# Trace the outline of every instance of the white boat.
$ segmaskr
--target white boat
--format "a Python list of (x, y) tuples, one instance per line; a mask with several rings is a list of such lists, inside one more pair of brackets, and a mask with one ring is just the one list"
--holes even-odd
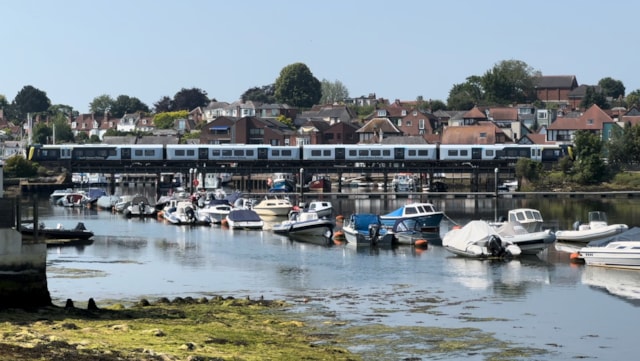
[(411, 173), (397, 173), (392, 180), (391, 184), (392, 188), (396, 192), (415, 192), (417, 188), (418, 182), (418, 177)]
[(353, 214), (347, 219), (345, 219), (342, 230), (348, 245), (357, 246), (372, 246), (377, 244), (379, 240), (383, 238), (386, 229), (382, 226), (379, 215), (375, 214), (361, 213), (359, 214)]
[(131, 204), (131, 202), (135, 196), (133, 195), (121, 195), (116, 203), (114, 204), (113, 209), (115, 211), (121, 213)]
[(163, 210), (163, 218), (172, 224), (208, 225), (211, 223), (210, 217), (204, 213), (195, 205), (191, 201), (181, 200), (175, 200), (170, 202)]
[(275, 224), (272, 229), (274, 233), (296, 236), (322, 236), (328, 238), (332, 237), (334, 226), (334, 222), (326, 218), (320, 218), (316, 212), (298, 211), (292, 211), (288, 219), (278, 224)]
[(58, 200), (56, 204), (61, 206), (68, 207), (83, 207), (87, 205), (89, 200), (84, 191), (75, 191), (62, 197)]
[(640, 227), (633, 227), (627, 231), (608, 238), (589, 242), (587, 245), (579, 250), (579, 256), (584, 260), (587, 265), (617, 268), (640, 269)]
[(516, 221), (510, 221), (494, 227), (502, 240), (515, 244), (521, 249), (522, 254), (529, 254), (533, 255), (537, 254), (551, 246), (556, 240), (555, 234), (550, 229), (531, 232), (526, 229), (523, 225)]
[(58, 205), (58, 201), (62, 198), (70, 194), (75, 192), (74, 189), (70, 188), (65, 188), (67, 189), (59, 189), (55, 190), (50, 194), (49, 199), (52, 204), (57, 205)]
[(608, 224), (606, 213), (601, 211), (591, 211), (588, 215), (589, 220), (588, 224), (580, 224), (577, 221), (574, 225), (575, 230), (561, 230), (556, 232), (556, 239), (560, 242), (577, 242), (586, 243), (591, 241), (610, 237), (628, 230), (628, 226), (625, 224)]
[(333, 215), (333, 210), (332, 203), (328, 201), (323, 201), (315, 200), (317, 201), (312, 201), (307, 204), (302, 210), (308, 212), (313, 212), (317, 213), (319, 218), (325, 217), (329, 218)]
[(441, 221), (444, 216), (444, 212), (437, 211), (432, 203), (421, 203), (417, 202), (406, 204), (391, 212), (380, 216), (381, 223), (385, 226), (392, 228), (397, 219), (421, 218), (423, 223), (423, 227), (430, 227), (434, 230), (438, 229)]
[(460, 256), (483, 259), (500, 259), (518, 256), (521, 254), (521, 249), (516, 245), (508, 241), (503, 240), (492, 225), (485, 221), (476, 220), (471, 221), (461, 228), (455, 228), (447, 232), (442, 239), (442, 246), (450, 252)]
[(288, 199), (278, 196), (274, 194), (267, 194), (265, 198), (260, 201), (252, 206), (252, 208), (258, 215), (265, 216), (285, 216), (289, 214), (293, 207), (292, 203)]
[(264, 225), (264, 222), (256, 212), (250, 209), (232, 209), (229, 213), (225, 218), (225, 220), (228, 226), (233, 229), (262, 229)]
[(147, 198), (141, 195), (136, 195), (131, 201), (129, 205), (124, 209), (123, 213), (127, 218), (134, 217), (150, 217), (156, 215), (156, 208), (150, 204)]
[(207, 214), (212, 224), (220, 224), (224, 218), (228, 215), (232, 208), (232, 207), (226, 200), (212, 199), (203, 207), (199, 211), (202, 213)]
[(113, 208), (120, 199), (121, 197), (117, 195), (104, 195), (100, 197), (99, 197), (96, 202), (96, 206), (100, 209), (107, 210), (112, 210)]
[(536, 209), (528, 208), (516, 208), (508, 211), (507, 220), (505, 221), (512, 222), (518, 222), (521, 226), (525, 228), (527, 232), (537, 232), (543, 230), (543, 223), (544, 221), (540, 211)]

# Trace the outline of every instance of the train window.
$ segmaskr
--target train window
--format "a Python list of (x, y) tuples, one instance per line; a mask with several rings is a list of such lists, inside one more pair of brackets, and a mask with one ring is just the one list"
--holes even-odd
[(251, 150), (246, 150), (246, 151), (245, 155), (248, 156), (254, 156), (254, 152), (255, 154), (254, 150), (253, 150), (249, 149)]
[(278, 150), (272, 150), (272, 156), (280, 156), (280, 151)]
[[(175, 156), (183, 156), (185, 155), (185, 151), (181, 149), (176, 149), (175, 152)], [(137, 154), (139, 152), (137, 151), (136, 151), (136, 155), (138, 155), (140, 154)]]
[(323, 153), (323, 155), (327, 156), (331, 156), (331, 150), (324, 150)]
[(391, 151), (389, 150), (383, 150), (382, 154), (385, 156), (389, 156), (391, 155)]
[(195, 150), (193, 149), (188, 149), (186, 152), (187, 156), (194, 156), (195, 154)]
[(374, 156), (381, 156), (381, 151), (379, 150), (371, 150), (371, 154), (369, 155)]
[(408, 156), (416, 156), (416, 151), (414, 150), (408, 150)]
[(458, 150), (453, 149), (449, 149), (447, 153), (449, 157), (450, 156), (458, 156)]
[(468, 152), (469, 154), (468, 150), (460, 150), (460, 156), (468, 156)]
[(147, 156), (154, 156), (155, 154), (155, 150), (151, 149), (148, 149), (144, 151), (144, 155)]
[(365, 157), (369, 156), (369, 152), (368, 150), (364, 150), (362, 149), (358, 151), (358, 156), (362, 156)]
[(292, 151), (290, 150), (283, 150), (281, 153), (282, 156), (290, 156), (292, 155)]
[(487, 149), (485, 155), (488, 157), (494, 157), (495, 153), (493, 149)]
[(348, 153), (350, 157), (354, 157), (358, 155), (358, 154), (356, 150), (349, 150), (349, 152)]
[(222, 151), (222, 156), (225, 157), (230, 157), (234, 154), (232, 154), (232, 150), (228, 150), (226, 149)]
[(320, 150), (311, 150), (311, 156), (314, 157), (320, 156), (322, 155), (322, 151)]
[(240, 149), (241, 150), (234, 150), (233, 154), (234, 156), (243, 157), (245, 154), (244, 150)]

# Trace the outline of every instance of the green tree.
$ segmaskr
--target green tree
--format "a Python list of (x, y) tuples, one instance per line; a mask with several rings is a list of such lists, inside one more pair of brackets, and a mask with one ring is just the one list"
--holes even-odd
[(247, 90), (241, 95), (241, 101), (244, 102), (251, 101), (264, 103), (268, 104), (272, 104), (276, 102), (275, 97), (275, 88), (274, 84), (271, 84), (260, 87), (254, 87)]
[(322, 95), (320, 100), (320, 104), (328, 104), (341, 103), (349, 96), (349, 92), (345, 85), (341, 81), (337, 80), (332, 82), (324, 78), (321, 82), (321, 91)]
[(92, 143), (94, 144), (101, 143), (100, 137), (98, 135), (94, 134), (93, 134), (89, 137), (88, 142), (88, 143)]
[(6, 108), (9, 104), (9, 103), (6, 97), (2, 94), (0, 94), (0, 109), (2, 109)]
[(475, 105), (480, 104), (483, 100), (483, 92), (482, 87), (479, 81), (481, 79), (476, 76), (468, 77), (466, 83), (455, 84), (450, 91), (447, 101), (447, 108), (457, 110), (471, 110)]
[(630, 109), (635, 107), (636, 109), (640, 108), (640, 89), (636, 89), (628, 94), (625, 98), (625, 102), (628, 108)]
[(26, 119), (27, 114), (35, 115), (36, 114), (45, 114), (51, 105), (51, 103), (46, 93), (32, 86), (28, 85), (22, 88), (17, 94), (12, 103), (12, 107), (15, 115), (22, 123), (22, 120)]
[(180, 110), (185, 110), (190, 111), (198, 107), (203, 107), (209, 104), (209, 100), (205, 91), (198, 88), (194, 88), (188, 89), (183, 88), (174, 95), (173, 102), (173, 110), (177, 111)]
[(295, 63), (285, 67), (281, 70), (280, 74), (275, 83), (275, 97), (278, 102), (302, 108), (309, 108), (318, 103), (322, 95), (321, 82), (315, 78), (309, 68), (304, 63)]
[(155, 126), (159, 129), (173, 129), (174, 125), (176, 119), (187, 119), (189, 111), (184, 110), (179, 111), (169, 112), (160, 113), (156, 114), (153, 121)]
[(47, 125), (47, 124), (43, 122), (39, 122), (33, 126), (32, 131), (33, 132), (32, 137), (32, 142), (35, 144), (50, 144), (52, 141), (52, 128)]
[(154, 111), (157, 113), (173, 111), (173, 101), (170, 97), (166, 96), (163, 96), (162, 98), (155, 103), (154, 104)]
[(149, 107), (138, 99), (138, 98), (125, 95), (119, 95), (113, 103), (110, 112), (114, 117), (120, 118), (127, 114), (139, 112), (145, 113), (149, 113)]
[(625, 95), (625, 87), (621, 80), (616, 80), (610, 77), (606, 77), (599, 80), (598, 85), (602, 90), (603, 94), (608, 97), (615, 99), (623, 98)]
[(103, 114), (108, 111), (112, 109), (115, 102), (113, 98), (107, 94), (103, 94), (94, 98), (89, 105), (89, 109), (92, 113), (99, 114)]
[(609, 109), (610, 107), (605, 96), (602, 92), (597, 91), (596, 87), (590, 86), (587, 87), (585, 95), (580, 104), (580, 108), (586, 109), (590, 107), (595, 104), (599, 106), (602, 109)]
[(75, 137), (75, 143), (81, 144), (88, 143), (89, 140), (89, 136), (84, 132), (79, 132)]
[(633, 126), (627, 124), (625, 128), (613, 127), (610, 139), (605, 146), (608, 162), (618, 169), (624, 169), (626, 166), (634, 164), (640, 164), (640, 125), (637, 124)]
[(586, 131), (576, 131), (575, 138), (576, 160), (574, 163), (576, 182), (584, 185), (589, 184), (597, 184), (607, 179), (609, 175), (602, 156), (603, 152), (603, 142), (597, 134)]
[(66, 117), (61, 114), (59, 114), (54, 117), (53, 121), (52, 136), (52, 142), (53, 138), (55, 132), (55, 142), (57, 143), (74, 142), (75, 138), (71, 128), (68, 122)]
[(4, 166), (4, 172), (6, 172), (9, 177), (32, 177), (37, 175), (38, 165), (27, 160), (21, 155), (16, 154), (10, 157), (5, 161)]
[(275, 119), (286, 126), (291, 129), (295, 129), (295, 125), (294, 124), (293, 119), (287, 117), (283, 115), (280, 115)]
[(517, 103), (528, 103), (532, 102), (536, 99), (535, 82), (541, 73), (535, 70), (523, 61), (515, 60), (505, 60), (500, 62), (482, 76), (481, 81), (482, 87), (484, 91), (484, 99), (493, 104), (507, 105)]

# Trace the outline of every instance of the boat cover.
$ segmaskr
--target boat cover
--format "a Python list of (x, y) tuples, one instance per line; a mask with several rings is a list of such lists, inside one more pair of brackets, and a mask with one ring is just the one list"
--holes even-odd
[(369, 225), (373, 224), (378, 225), (380, 224), (379, 216), (376, 214), (372, 214), (363, 213), (357, 214), (352, 215), (353, 222), (352, 224), (354, 229), (358, 231), (367, 231), (368, 233)]
[(585, 246), (589, 247), (603, 247), (612, 242), (619, 241), (640, 241), (640, 227), (633, 227), (625, 231), (618, 234), (607, 238), (595, 240), (590, 242)]
[(448, 232), (443, 238), (443, 245), (449, 246), (463, 250), (467, 248), (468, 245), (475, 244), (483, 247), (492, 235), (498, 235), (492, 226), (485, 221), (477, 220), (468, 222), (464, 227)]
[(243, 209), (239, 209), (237, 210), (232, 210), (229, 214), (228, 216), (232, 221), (237, 222), (242, 222), (261, 221), (260, 217), (255, 211)]

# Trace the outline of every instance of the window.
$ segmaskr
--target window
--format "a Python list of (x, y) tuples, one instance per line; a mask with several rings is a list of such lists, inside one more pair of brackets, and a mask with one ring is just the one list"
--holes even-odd
[(485, 132), (480, 132), (479, 137), (481, 138), (485, 138), (487, 137), (487, 133)]
[(401, 114), (402, 116), (406, 116), (407, 115), (407, 111), (406, 110), (402, 110)]
[(449, 149), (447, 153), (449, 157), (450, 156), (458, 156), (458, 150)]
[(398, 119), (397, 122), (397, 126), (400, 127), (402, 126), (402, 119)]
[(408, 120), (407, 119), (406, 124), (407, 127), (411, 127), (412, 126), (412, 122)]
[(378, 110), (378, 113), (377, 113), (379, 117), (383, 117), (386, 116), (386, 110), (382, 109)]
[(594, 124), (594, 120), (592, 119), (588, 119), (587, 121), (587, 125), (592, 125)]
[(423, 129), (425, 129), (425, 120), (423, 119), (419, 119), (419, 121), (418, 128), (422, 130)]

